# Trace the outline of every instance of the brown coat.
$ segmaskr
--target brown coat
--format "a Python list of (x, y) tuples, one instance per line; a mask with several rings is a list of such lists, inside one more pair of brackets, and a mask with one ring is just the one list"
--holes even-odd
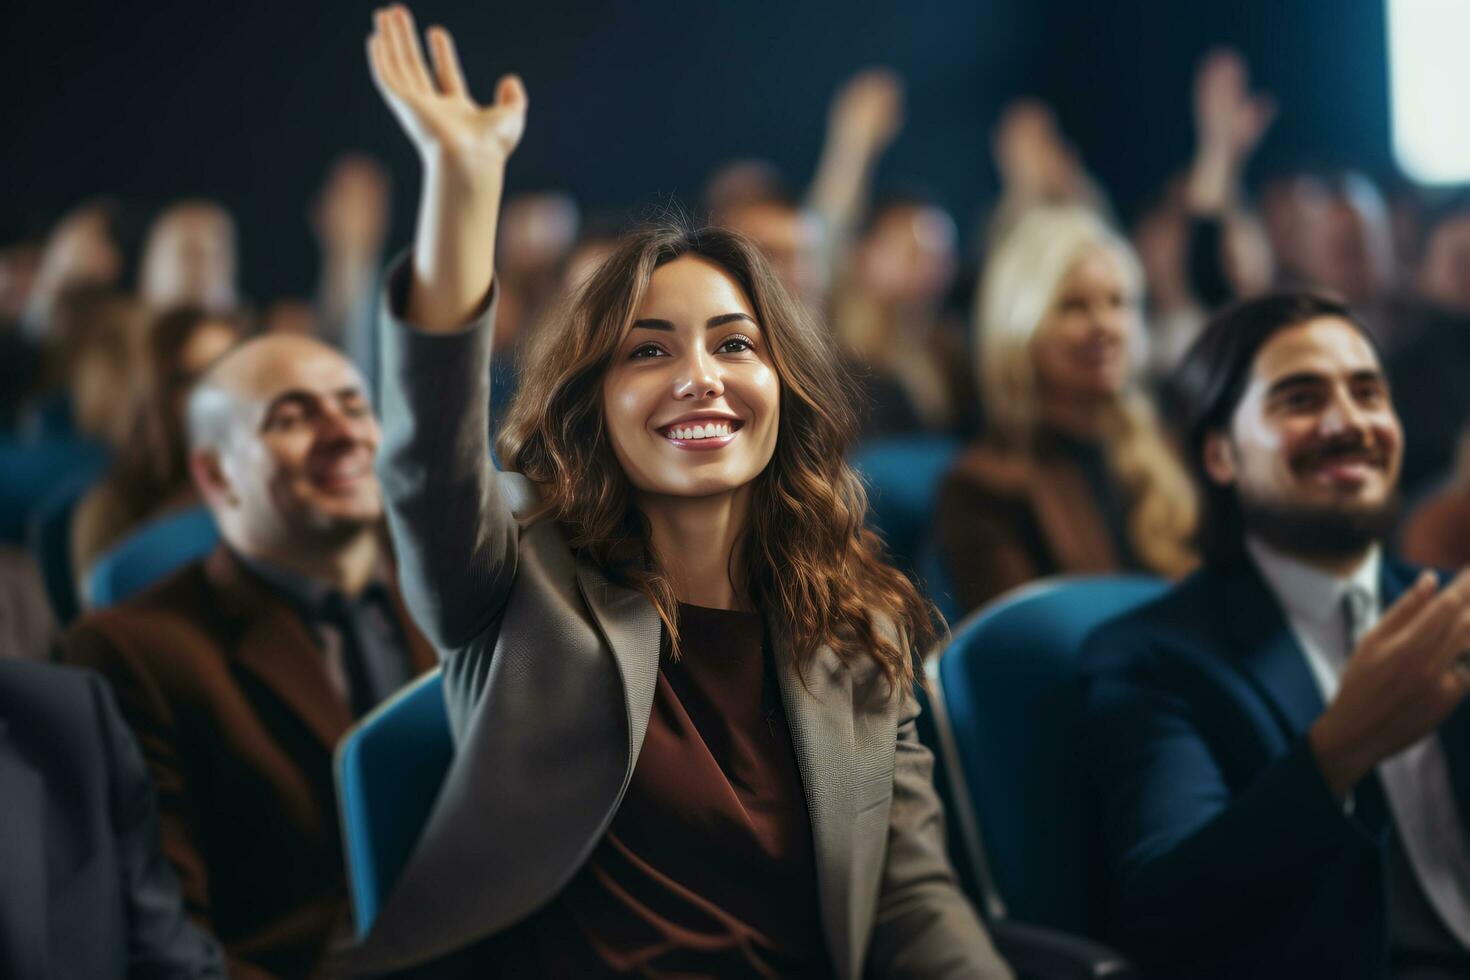
[(1470, 487), (1463, 481), (1457, 481), (1427, 499), (1411, 513), (1401, 533), (1401, 554), (1409, 562), (1423, 566), (1443, 568), (1460, 568), (1470, 563)]
[(1081, 468), (1065, 456), (1037, 457), (982, 444), (965, 451), (941, 483), (935, 513), (940, 558), (959, 607), (967, 613), (1011, 589), (1042, 577), (1060, 574), (1098, 574), (1118, 571), (1122, 563), (1102, 510)]
[[(232, 980), (306, 976), (318, 967), (331, 941), (346, 929), (348, 908), (332, 767), (333, 747), (354, 721), (347, 703), (331, 685), (316, 638), (289, 606), (222, 548), (131, 602), (85, 616), (63, 640), (63, 659), (99, 670), (110, 679), (126, 719), (137, 734), (158, 790), (164, 851), (177, 872), (188, 912), (217, 936), (227, 951)], [(414, 673), (435, 667), (438, 658), (410, 620), (394, 587), (394, 602), (408, 631)]]

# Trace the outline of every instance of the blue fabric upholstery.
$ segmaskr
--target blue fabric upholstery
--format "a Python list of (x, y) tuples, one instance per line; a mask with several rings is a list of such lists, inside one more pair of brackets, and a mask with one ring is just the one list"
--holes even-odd
[(930, 527), (939, 485), (961, 449), (961, 442), (951, 437), (921, 436), (880, 440), (858, 447), (850, 459), (868, 487), (869, 499), (868, 523), (883, 536), (894, 562), (909, 571), (916, 567), (921, 544)]
[(1084, 638), (1101, 623), (1160, 595), (1169, 585), (1162, 580), (1140, 576), (1052, 579), (1019, 589), (980, 610), (960, 626), (938, 662), (942, 696), (985, 853), (989, 874), (1011, 918), (1086, 935), (1097, 935), (1097, 902), (1091, 892), (1088, 834), (1077, 766), (1076, 722), (1079, 709), (1078, 658)]
[(121, 602), (142, 591), (184, 566), (209, 554), (218, 544), (218, 532), (208, 509), (199, 507), (161, 517), (143, 526), (98, 560), (87, 580), (87, 595), (89, 608), (102, 608)]
[(343, 739), (336, 752), (336, 773), (345, 857), (357, 938), (365, 937), (415, 845), (437, 797), (454, 750), (442, 685), (442, 672), (437, 669), (411, 684), (362, 720)]
[(71, 531), (73, 516), (80, 501), (97, 482), (97, 475), (86, 468), (60, 481), (34, 508), (29, 523), (28, 544), (40, 570), (45, 588), (57, 621), (62, 627), (68, 624), (78, 615), (77, 572), (72, 566)]
[(11, 439), (0, 439), (0, 542), (20, 544), (25, 540), (28, 520), (36, 506), (61, 483), (87, 475), (95, 479), (106, 468), (106, 451), (95, 444), (80, 441), (28, 442)]

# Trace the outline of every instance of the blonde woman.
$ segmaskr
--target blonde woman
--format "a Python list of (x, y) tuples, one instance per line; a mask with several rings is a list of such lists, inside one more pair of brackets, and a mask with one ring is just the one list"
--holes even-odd
[(1192, 485), (1164, 438), (1146, 397), (1134, 384), (1135, 369), (1143, 360), (1139, 304), (1143, 286), (1140, 264), (1128, 244), (1088, 208), (1069, 206), (1037, 208), (1022, 218), (995, 250), (984, 273), (977, 311), (979, 378), (987, 424), (986, 435), (960, 458), (941, 486), (936, 516), (940, 555), (958, 604), (967, 611), (1028, 580), (1052, 574), (1137, 570), (1177, 577), (1195, 563), (1190, 544), (1196, 510)]

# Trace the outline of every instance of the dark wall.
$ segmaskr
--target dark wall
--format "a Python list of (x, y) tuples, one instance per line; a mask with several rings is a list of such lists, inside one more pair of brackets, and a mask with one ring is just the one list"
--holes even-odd
[[(774, 160), (798, 187), (809, 177), (820, 144), (828, 98), (840, 80), (862, 66), (884, 62), (903, 72), (908, 84), (909, 125), (883, 164), (880, 183), (923, 187), (939, 195), (967, 228), (995, 186), (985, 135), (1003, 101), (1025, 91), (1049, 96), (1093, 166), (1127, 212), (1188, 158), (1189, 75), (1200, 52), (1222, 40), (1240, 45), (1284, 109), (1263, 156), (1276, 161), (1316, 156), (1388, 168), (1383, 19), (1381, 0), (951, 0), (776, 3), (772, 0), (559, 0), (503, 4), (432, 1), (415, 4), (422, 25), (439, 19), (455, 30), (473, 89), (487, 95), (500, 71), (518, 70), (532, 95), (528, 134), (511, 167), (511, 189), (566, 187), (591, 208), (650, 205), (672, 194), (692, 202), (710, 169), (731, 156), (759, 155)], [(29, 3), (8, 12), (0, 38), (0, 83), (6, 93), (0, 207), (48, 220), (84, 196), (109, 191), (150, 207), (186, 193), (218, 197), (242, 216), (247, 293), (259, 299), (310, 291), (316, 263), (304, 212), (330, 158), (348, 148), (368, 150), (388, 162), (396, 182), (394, 244), (406, 242), (417, 165), (369, 82), (363, 51), (371, 7), (368, 3)]]
[(1057, 106), (1065, 124), (1125, 214), (1131, 214), (1171, 176), (1186, 167), (1192, 150), (1192, 76), (1199, 57), (1222, 43), (1239, 49), (1250, 63), (1254, 84), (1274, 96), (1280, 112), (1248, 176), (1256, 180), (1272, 170), (1299, 166), (1357, 167), (1383, 179), (1395, 176), (1390, 150), (1387, 49), (1384, 0), (1238, 0), (1231, 2), (1190, 2), (1170, 0), (1056, 0), (1040, 75), (1042, 90)]
[[(733, 155), (758, 155), (774, 160), (799, 187), (815, 164), (830, 94), (841, 79), (868, 64), (887, 63), (905, 74), (909, 91), (909, 125), (884, 164), (883, 180), (931, 188), (962, 216), (974, 212), (992, 182), (983, 134), (1001, 99), (1023, 86), (1023, 73), (1034, 63), (1038, 16), (1019, 0), (902, 4), (864, 0), (816, 3), (565, 0), (537, 3), (438, 3), (414, 4), (421, 26), (440, 20), (455, 32), (473, 90), (487, 97), (501, 71), (517, 70), (525, 77), (532, 101), (527, 135), (511, 166), (511, 189), (566, 187), (591, 208), (651, 206), (673, 194), (692, 202), (709, 171)], [(6, 18), (15, 29), (0, 32), (0, 82), (11, 95), (5, 129), (15, 140), (0, 158), (2, 186), (21, 190), (21, 206), (49, 218), (81, 197), (106, 191), (154, 205), (185, 193), (218, 197), (242, 215), (247, 292), (259, 299), (310, 290), (316, 265), (304, 210), (331, 156), (347, 148), (367, 149), (389, 163), (396, 185), (394, 243), (407, 241), (417, 163), (370, 84), (363, 47), (372, 8), (368, 3), (149, 3), (31, 4)]]

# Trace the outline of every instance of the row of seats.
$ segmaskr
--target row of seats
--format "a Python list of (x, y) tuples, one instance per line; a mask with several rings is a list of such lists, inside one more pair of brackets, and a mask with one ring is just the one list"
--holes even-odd
[[(986, 916), (997, 942), (1020, 974), (1051, 977), (1122, 977), (1132, 972), (1120, 955), (1078, 937), (1097, 934), (1101, 919), (1089, 869), (1080, 774), (1075, 770), (1073, 724), (1077, 714), (1076, 660), (1085, 636), (1099, 623), (1158, 596), (1167, 586), (1163, 580), (1134, 576), (1048, 580), (1017, 591), (961, 623), (949, 644), (930, 666), (919, 733), (937, 757), (936, 783), (946, 804), (952, 857), (963, 883)], [(439, 670), (417, 681), (361, 721), (338, 746), (336, 764), (344, 842), (357, 934), (366, 935), (429, 818), (454, 752)], [(1043, 930), (1062, 934), (1045, 943), (1007, 941)], [(1017, 950), (1028, 950), (1031, 960), (1017, 962)]]

